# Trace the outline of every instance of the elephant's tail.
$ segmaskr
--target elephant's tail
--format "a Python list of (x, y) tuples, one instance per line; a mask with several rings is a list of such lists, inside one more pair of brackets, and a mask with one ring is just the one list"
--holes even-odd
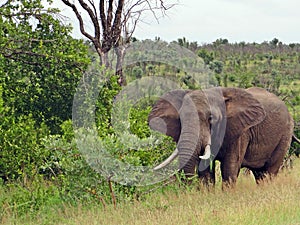
[(300, 140), (297, 138), (295, 134), (293, 134), (292, 138), (292, 142), (296, 142), (296, 143), (300, 144)]

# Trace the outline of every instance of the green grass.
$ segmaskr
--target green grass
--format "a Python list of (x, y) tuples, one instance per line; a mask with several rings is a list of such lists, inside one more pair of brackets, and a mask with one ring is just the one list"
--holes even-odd
[(268, 225), (272, 224), (289, 225), (293, 225), (300, 224), (300, 159), (297, 159), (292, 170), (283, 171), (271, 182), (257, 186), (252, 176), (243, 174), (239, 178), (236, 188), (232, 190), (222, 191), (219, 182), (214, 190), (198, 190), (197, 185), (187, 190), (177, 185), (161, 188), (144, 197), (143, 201), (126, 202), (118, 204), (116, 210), (111, 204), (104, 209), (93, 205), (72, 207), (66, 205), (62, 207), (44, 209), (33, 218), (29, 212), (26, 216), (19, 217), (7, 211), (5, 216), (1, 219), (3, 224), (93, 224), (122, 224), (126, 225), (139, 224), (203, 224), (238, 224)]

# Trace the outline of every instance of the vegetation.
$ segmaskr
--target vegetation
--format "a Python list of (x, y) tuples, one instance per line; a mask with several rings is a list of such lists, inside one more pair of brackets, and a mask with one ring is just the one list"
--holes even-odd
[(300, 161), (296, 160), (294, 170), (286, 170), (270, 183), (267, 183), (257, 187), (255, 183), (254, 178), (249, 175), (241, 174), (236, 189), (228, 192), (221, 191), (219, 182), (217, 187), (214, 191), (209, 191), (205, 189), (197, 190), (198, 184), (195, 184), (186, 188), (174, 184), (162, 187), (148, 194), (143, 195), (141, 201), (123, 202), (118, 204), (116, 208), (109, 204), (105, 209), (93, 204), (88, 206), (80, 204), (74, 207), (67, 205), (57, 207), (50, 209), (44, 208), (35, 216), (29, 213), (20, 218), (15, 214), (11, 208), (6, 208), (6, 216), (1, 220), (5, 223), (24, 224), (25, 220), (27, 225), (34, 224), (101, 224), (105, 225), (114, 224), (220, 224), (230, 225), (239, 224), (251, 225), (260, 224), (264, 225), (275, 224), (298, 224), (300, 220), (299, 195), (300, 197), (299, 182)]
[[(95, 98), (95, 111), (91, 111), (95, 118), (96, 137), (114, 158), (121, 162), (136, 166), (152, 166), (163, 160), (174, 149), (174, 144), (168, 137), (158, 136), (160, 143), (149, 145), (147, 141), (154, 137), (147, 124), (147, 116), (155, 98), (146, 96), (135, 102), (117, 101), (116, 96), (122, 90), (115, 72), (106, 70), (101, 65), (93, 44), (75, 39), (70, 35), (71, 27), (62, 23), (57, 9), (45, 9), (41, 0), (31, 1), (6, 1), (0, 8), (0, 189), (0, 223), (17, 223), (60, 224), (96, 223), (89, 218), (94, 218), (104, 224), (123, 223), (142, 223), (148, 220), (143, 216), (145, 211), (154, 224), (178, 220), (179, 216), (168, 217), (171, 211), (181, 215), (182, 222), (211, 221), (218, 223), (226, 218), (232, 219), (233, 223), (239, 223), (244, 219), (250, 223), (268, 224), (278, 221), (293, 223), (299, 220), (299, 206), (295, 199), (299, 198), (299, 160), (294, 160), (299, 153), (299, 146), (293, 146), (288, 154), (286, 163), (294, 162), (296, 168), (287, 172), (273, 183), (257, 188), (251, 179), (242, 179), (236, 190), (228, 193), (220, 191), (220, 186), (211, 192), (194, 190), (197, 185), (184, 188), (182, 184), (178, 186), (179, 181), (167, 185), (162, 182), (148, 186), (123, 185), (101, 175), (78, 147), (73, 128), (77, 126), (72, 119), (73, 98), (79, 87), (99, 89), (99, 94)], [(174, 53), (171, 44), (179, 45), (187, 48), (213, 72), (209, 85), (245, 87), (261, 86), (280, 96), (287, 104), (294, 118), (296, 126), (295, 133), (300, 137), (299, 121), (300, 97), (300, 89), (299, 82), (300, 44), (285, 44), (276, 39), (262, 43), (231, 43), (225, 39), (218, 39), (210, 44), (199, 45), (182, 38), (172, 43), (168, 43), (158, 40), (139, 40), (132, 37), (132, 41), (143, 46), (153, 44), (158, 49), (166, 45), (172, 49), (160, 58), (167, 59)], [(138, 51), (136, 57), (139, 61), (124, 68), (128, 83), (146, 77), (157, 79), (161, 76), (177, 81), (183, 88), (199, 88), (199, 82), (193, 74), (183, 70), (198, 63), (184, 56), (171, 65), (163, 61), (145, 60), (145, 53)], [(124, 109), (115, 106), (116, 102), (129, 109), (126, 122), (115, 125), (112, 116), (115, 110)], [(184, 197), (190, 203), (185, 206), (191, 209), (186, 214), (179, 204)], [(102, 79), (99, 85), (91, 86), (93, 79), (98, 76)], [(242, 195), (242, 202), (239, 206), (235, 200)], [(220, 207), (220, 202), (226, 202), (226, 208)], [(253, 215), (262, 215), (257, 220), (253, 219)], [(141, 145), (134, 145), (137, 140), (144, 143)], [(229, 209), (236, 210), (234, 216)], [(269, 218), (271, 212), (277, 216)], [(132, 212), (127, 215), (127, 208)], [(100, 142), (90, 142), (96, 145)]]

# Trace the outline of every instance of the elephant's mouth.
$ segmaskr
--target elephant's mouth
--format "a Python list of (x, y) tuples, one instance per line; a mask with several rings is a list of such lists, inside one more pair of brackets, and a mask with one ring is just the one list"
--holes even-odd
[[(176, 148), (170, 156), (164, 161), (160, 164), (158, 166), (154, 167), (154, 170), (158, 170), (164, 168), (168, 165), (174, 160), (178, 157), (179, 153), (179, 150)], [(207, 143), (205, 147), (204, 154), (201, 156), (198, 157), (201, 159), (206, 160), (210, 158), (211, 156), (211, 144), (209, 141), (208, 145)]]

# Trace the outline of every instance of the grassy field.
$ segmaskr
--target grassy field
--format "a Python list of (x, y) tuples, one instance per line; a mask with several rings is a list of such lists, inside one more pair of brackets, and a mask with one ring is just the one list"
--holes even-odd
[(222, 191), (219, 182), (214, 190), (210, 191), (204, 190), (200, 191), (195, 188), (191, 188), (191, 190), (183, 190), (183, 188), (164, 188), (164, 191), (160, 190), (145, 196), (145, 200), (128, 203), (118, 204), (116, 209), (112, 206), (108, 206), (104, 209), (100, 209), (94, 206), (62, 207), (54, 208), (41, 211), (39, 215), (32, 219), (29, 213), (26, 217), (19, 218), (15, 215), (9, 215), (9, 211), (2, 221), (3, 224), (82, 224), (101, 224), (105, 225), (114, 224), (124, 224), (128, 225), (137, 224), (200, 224), (238, 224), (268, 225), (272, 224), (289, 225), (300, 225), (300, 158), (294, 161), (294, 169), (282, 171), (279, 176), (271, 182), (258, 186), (255, 183), (251, 175), (241, 174), (236, 188), (228, 191)]

